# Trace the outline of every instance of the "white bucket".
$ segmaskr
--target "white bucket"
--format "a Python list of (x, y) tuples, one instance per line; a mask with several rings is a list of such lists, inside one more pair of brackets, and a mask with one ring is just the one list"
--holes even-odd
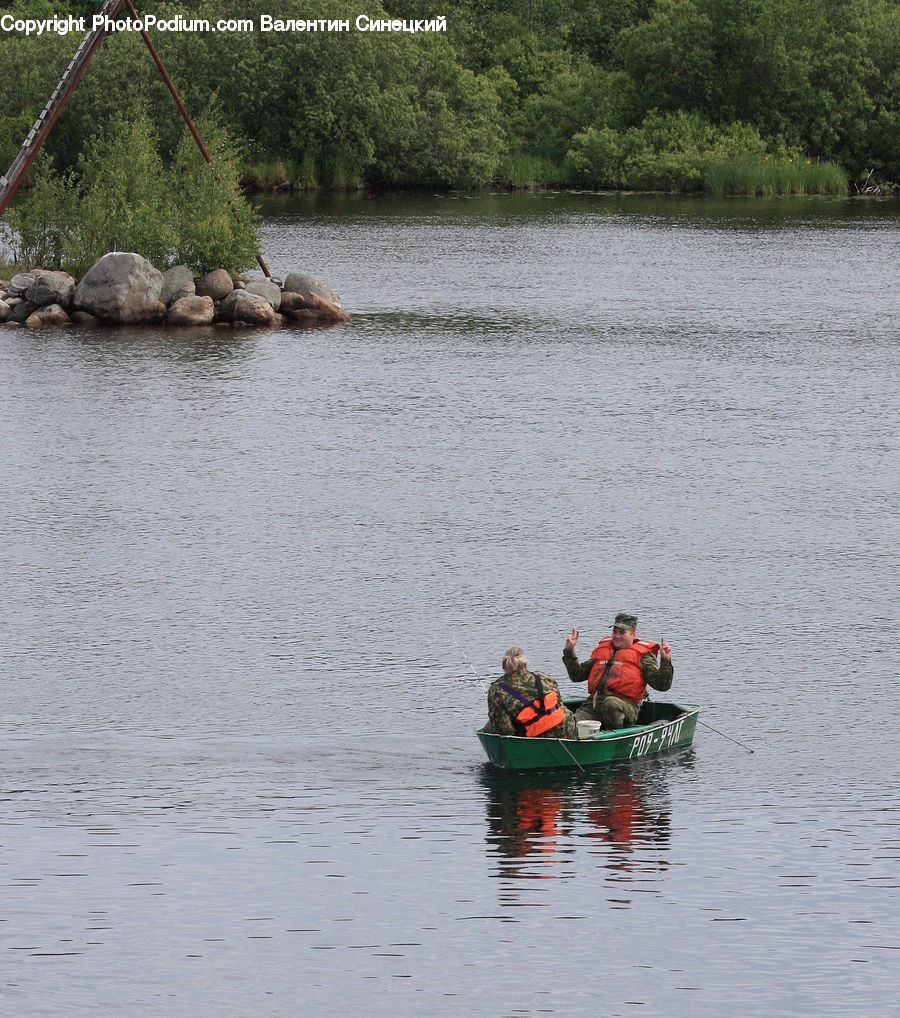
[(577, 722), (577, 736), (579, 740), (589, 739), (597, 736), (602, 729), (602, 725), (600, 721), (583, 720)]

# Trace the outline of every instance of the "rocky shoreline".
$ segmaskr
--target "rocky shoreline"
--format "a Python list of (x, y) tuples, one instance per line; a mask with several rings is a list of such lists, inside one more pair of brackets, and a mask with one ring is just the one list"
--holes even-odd
[(185, 264), (162, 272), (137, 253), (111, 252), (101, 257), (78, 282), (67, 272), (37, 268), (13, 276), (9, 283), (0, 280), (0, 326), (22, 326), (30, 328), (69, 326), (93, 327), (104, 325), (155, 325), (233, 328), (279, 326), (283, 324), (313, 325), (346, 322), (351, 316), (341, 308), (338, 295), (308, 273), (292, 272), (282, 281), (262, 278), (235, 279), (224, 269), (218, 269), (196, 278)]

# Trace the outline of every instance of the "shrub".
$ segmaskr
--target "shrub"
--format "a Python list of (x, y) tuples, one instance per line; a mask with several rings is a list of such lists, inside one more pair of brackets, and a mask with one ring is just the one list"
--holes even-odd
[(56, 268), (62, 265), (70, 248), (72, 232), (80, 214), (78, 192), (70, 175), (62, 176), (55, 174), (50, 158), (42, 153), (33, 165), (33, 186), (28, 199), (9, 208), (4, 221), (0, 219), (0, 236), (11, 248), (14, 263), (30, 267)]
[(107, 250), (136, 251), (161, 268), (183, 261), (198, 274), (222, 266), (234, 274), (253, 265), (258, 248), (255, 216), (237, 186), (237, 154), (225, 133), (208, 118), (199, 125), (222, 180), (220, 184), (186, 129), (170, 169), (165, 167), (158, 153), (156, 135), (146, 115), (136, 113), (129, 118), (121, 114), (92, 139), (79, 161), (77, 174), (56, 175), (48, 157), (42, 155), (36, 164), (35, 183), (29, 198), (8, 211), (5, 233), (17, 262), (31, 266), (62, 267), (79, 277)]
[(722, 126), (711, 125), (700, 114), (679, 112), (662, 114), (650, 113), (641, 125), (619, 132), (605, 126), (594, 126), (575, 135), (567, 157), (574, 178), (586, 183), (617, 188), (693, 191), (702, 189), (707, 170), (711, 163), (744, 154), (763, 156), (766, 146), (754, 127), (738, 123)]
[(174, 253), (174, 261), (186, 263), (197, 275), (221, 267), (234, 274), (252, 266), (259, 250), (256, 215), (240, 191), (238, 177), (239, 154), (227, 132), (208, 116), (199, 120), (197, 124), (218, 173), (219, 179), (204, 159), (189, 131), (185, 129), (176, 152), (170, 175), (171, 198), (169, 211), (180, 229)]
[(81, 186), (78, 213), (73, 223), (66, 260), (80, 271), (85, 270), (105, 252), (113, 250), (139, 252), (156, 266), (170, 265), (179, 239), (176, 221), (172, 215), (169, 179), (158, 153), (156, 133), (148, 118), (140, 113), (129, 117), (119, 114), (95, 136), (80, 158), (78, 168)]

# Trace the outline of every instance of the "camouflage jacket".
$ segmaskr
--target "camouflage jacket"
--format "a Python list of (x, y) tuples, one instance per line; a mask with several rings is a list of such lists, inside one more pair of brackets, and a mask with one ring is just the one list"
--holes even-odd
[[(661, 691), (666, 691), (670, 689), (674, 678), (674, 669), (671, 659), (662, 658), (659, 662), (655, 654), (647, 653), (641, 659), (641, 670), (645, 683), (655, 689)], [(563, 652), (563, 660), (570, 679), (574, 682), (586, 682), (594, 665), (593, 659), (589, 658), (584, 662), (579, 662), (574, 650), (565, 648)]]
[(566, 715), (565, 719), (553, 728), (543, 733), (538, 738), (574, 738), (576, 734), (576, 722), (573, 714), (563, 706), (557, 683), (553, 678), (543, 673), (536, 673), (523, 670), (511, 675), (505, 675), (493, 682), (488, 691), (488, 702), (489, 720), (484, 731), (501, 735), (525, 735), (524, 726), (515, 720), (518, 714), (523, 710), (524, 704), (501, 688), (501, 683), (509, 686), (530, 700), (536, 699), (539, 694), (535, 675), (540, 676), (545, 696), (551, 692), (555, 692)]

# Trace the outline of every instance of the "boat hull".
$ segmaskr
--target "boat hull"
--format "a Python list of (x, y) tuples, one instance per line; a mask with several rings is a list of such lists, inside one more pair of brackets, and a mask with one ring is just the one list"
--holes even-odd
[[(476, 734), (491, 764), (501, 769), (514, 771), (559, 768), (581, 769), (656, 755), (691, 745), (700, 710), (700, 706), (650, 702), (642, 706), (637, 725), (626, 728), (600, 732), (597, 736), (584, 740), (537, 738), (497, 735), (478, 730)], [(573, 711), (584, 701), (566, 702)]]

